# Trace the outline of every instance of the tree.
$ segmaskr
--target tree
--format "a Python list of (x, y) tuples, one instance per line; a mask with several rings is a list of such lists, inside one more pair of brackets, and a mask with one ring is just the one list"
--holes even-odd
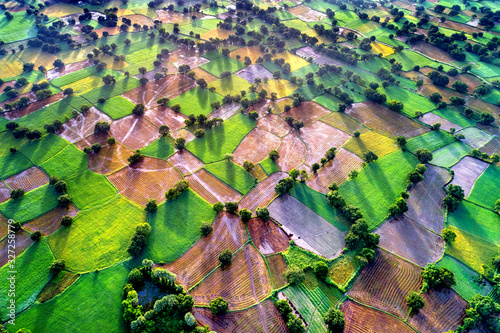
[(468, 85), (465, 83), (461, 81), (456, 81), (452, 84), (452, 88), (459, 92), (464, 93), (466, 93), (468, 90)]
[(73, 95), (74, 91), (73, 88), (68, 88), (64, 89), (63, 93), (65, 96), (69, 96)]
[(447, 187), (446, 192), (447, 194), (443, 200), (443, 203), (449, 212), (451, 212), (455, 211), (458, 207), (460, 203), (464, 198), (465, 197), (464, 192), (464, 191), (461, 186), (452, 184), (451, 184)]
[(225, 205), (226, 211), (232, 214), (236, 214), (236, 213), (238, 209), (238, 203), (236, 202), (226, 202)]
[(289, 192), (290, 189), (294, 187), (295, 181), (293, 178), (289, 177), (279, 180), (275, 187), (275, 192), (279, 195), (281, 195)]
[(429, 97), (429, 98), (432, 102), (437, 103), (441, 102), (442, 96), (442, 95), (437, 92), (432, 93)]
[(500, 199), (498, 199), (495, 203), (494, 209), (499, 215), (500, 213)]
[(344, 330), (345, 323), (344, 316), (342, 312), (343, 311), (338, 310), (333, 307), (332, 307), (325, 313), (324, 317), (324, 321), (327, 327), (329, 332), (334, 333), (342, 333)]
[(57, 68), (61, 68), (65, 66), (64, 62), (62, 60), (58, 59), (57, 59), (53, 62), (53, 66)]
[(421, 295), (415, 291), (411, 291), (407, 297), (406, 299), (407, 305), (411, 310), (413, 312), (417, 312), (425, 306), (425, 302)]
[(140, 81), (141, 86), (145, 86), (149, 81), (150, 80), (146, 77), (141, 77), (139, 81)]
[(230, 265), (232, 261), (232, 253), (229, 249), (225, 249), (220, 253), (218, 257), (219, 261), (220, 262), (222, 267), (226, 267)]
[(145, 211), (149, 212), (151, 213), (156, 211), (157, 209), (157, 205), (156, 200), (152, 199), (148, 199), (147, 203), (146, 204)]
[(275, 160), (279, 159), (280, 155), (278, 151), (276, 150), (271, 150), (269, 154), (269, 158), (274, 161), (277, 161)]
[(247, 222), (251, 219), (252, 213), (248, 209), (245, 208), (241, 210), (240, 211), (241, 220), (245, 223), (249, 223)]
[(406, 145), (407, 141), (405, 137), (401, 136), (400, 136), (396, 138), (396, 141), (399, 147), (403, 148)]
[(196, 79), (196, 83), (202, 88), (207, 88), (208, 85), (206, 81), (204, 80), (206, 79), (201, 78), (197, 80)]
[(170, 129), (167, 125), (161, 125), (159, 128), (159, 132), (162, 136), (166, 136), (169, 133)]
[(245, 160), (243, 163), (243, 168), (248, 172), (250, 172), (255, 166), (251, 161)]
[(180, 138), (175, 139), (174, 143), (174, 147), (179, 150), (180, 150), (184, 149), (186, 140), (182, 137), (178, 137)]
[(374, 153), (371, 151), (367, 151), (364, 155), (364, 160), (368, 163), (374, 162), (374, 161), (378, 159), (378, 156)]
[(424, 292), (429, 288), (436, 288), (440, 287), (447, 288), (452, 288), (450, 287), (456, 284), (453, 272), (443, 267), (439, 268), (434, 264), (427, 264), (423, 271), (421, 273), (424, 283), (422, 289)]
[(223, 204), (220, 201), (216, 202), (213, 206), (213, 210), (217, 213), (218, 213), (224, 209), (224, 204)]
[(58, 193), (65, 193), (67, 189), (67, 184), (63, 180), (59, 180), (52, 186), (54, 186), (54, 190)]
[(295, 267), (296, 268), (290, 268), (286, 270), (283, 274), (288, 283), (295, 285), (302, 283), (305, 279), (305, 274), (303, 270), (299, 268)]
[(67, 207), (71, 204), (72, 200), (70, 196), (67, 194), (65, 194), (58, 197), (58, 206), (61, 207)]
[(261, 219), (265, 221), (266, 221), (270, 218), (270, 214), (268, 208), (266, 207), (258, 207), (256, 210), (256, 216)]
[(221, 297), (214, 298), (216, 299), (211, 300), (209, 304), (212, 314), (216, 315), (220, 315), (226, 313), (228, 310), (228, 302)]
[(444, 228), (441, 232), (441, 236), (446, 243), (451, 243), (455, 241), (456, 237), (456, 233), (450, 229), (448, 228)]
[(66, 226), (70, 226), (72, 224), (73, 220), (72, 216), (66, 215), (61, 218), (61, 225)]
[(432, 154), (429, 150), (425, 149), (417, 149), (415, 152), (416, 157), (418, 158), (421, 163), (427, 163), (433, 159), (433, 155)]
[(42, 235), (41, 231), (37, 231), (39, 230), (35, 231), (30, 237), (34, 242), (35, 240), (35, 242), (40, 240), (42, 236)]
[(200, 228), (200, 233), (201, 231), (202, 236), (206, 237), (206, 236), (210, 235), (213, 230), (212, 223), (207, 221), (203, 222)]
[(127, 251), (130, 255), (134, 257), (138, 256), (147, 245), (148, 236), (151, 230), (151, 226), (147, 223), (142, 223), (137, 226), (134, 235), (132, 236), (131, 243), (128, 248)]
[(197, 129), (196, 129), (194, 133), (195, 137), (200, 138), (202, 138), (205, 134), (205, 130), (203, 129), (199, 128)]
[(290, 333), (301, 333), (305, 332), (305, 328), (304, 328), (302, 320), (296, 316), (290, 316), (286, 324)]
[(321, 261), (319, 261), (314, 264), (314, 273), (316, 276), (317, 277), (323, 280), (328, 276), (329, 270), (328, 272), (328, 267), (325, 262)]
[(116, 142), (115, 138), (113, 137), (109, 137), (107, 140), (107, 144), (111, 146), (115, 144)]
[(402, 102), (394, 100), (391, 100), (388, 105), (388, 108), (395, 112), (396, 112), (400, 113), (403, 109), (404, 108), (404, 104)]
[(56, 274), (65, 269), (65, 260), (61, 259), (56, 259), (58, 260), (53, 261), (50, 266), (50, 271), (55, 274)]
[(134, 165), (140, 162), (144, 159), (144, 154), (143, 156), (140, 152), (140, 150), (136, 150), (133, 155), (129, 156), (127, 160), (128, 161), (130, 166)]
[(259, 116), (258, 112), (256, 111), (252, 111), (248, 113), (249, 118), (253, 120), (257, 120)]
[(15, 200), (22, 197), (25, 193), (24, 189), (20, 188), (21, 189), (12, 190), (10, 193), (10, 198), (14, 200)]
[(94, 131), (95, 134), (103, 133), (107, 133), (110, 129), (110, 125), (108, 122), (104, 121), (100, 121), (95, 124)]

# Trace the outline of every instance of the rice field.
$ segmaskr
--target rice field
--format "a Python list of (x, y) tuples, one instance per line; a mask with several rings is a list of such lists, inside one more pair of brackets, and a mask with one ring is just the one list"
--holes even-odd
[(461, 159), (472, 151), (472, 148), (462, 142), (458, 141), (449, 144), (433, 152), (433, 160), (430, 162), (435, 165), (449, 168), (455, 164)]

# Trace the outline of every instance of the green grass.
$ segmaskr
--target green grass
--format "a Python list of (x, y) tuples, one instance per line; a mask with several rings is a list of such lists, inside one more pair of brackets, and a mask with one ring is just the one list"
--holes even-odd
[(6, 43), (6, 44), (34, 37), (38, 34), (35, 25), (34, 15), (27, 16), (25, 11), (19, 11), (21, 12), (11, 13), (13, 15), (13, 19), (9, 21), (6, 17), (2, 14), (0, 21), (0, 34), (2, 41)]
[(435, 109), (435, 104), (425, 97), (395, 85), (391, 85), (384, 89), (387, 96), (387, 101), (389, 102), (392, 100), (403, 102), (404, 106), (402, 113), (410, 117), (415, 117), (417, 111), (424, 113), (428, 112)]
[[(494, 89), (490, 91), (491, 92), (481, 98), (485, 101), (492, 104), (497, 105), (498, 105), (500, 98), (500, 93), (498, 90)], [(499, 68), (500, 71), (500, 67), (496, 67)]]
[(80, 209), (86, 208), (100, 204), (110, 199), (117, 194), (117, 191), (105, 176), (95, 173), (89, 169), (74, 175), (66, 180), (68, 188), (68, 193), (71, 197), (75, 205)]
[(215, 214), (211, 205), (200, 197), (193, 191), (189, 189), (173, 201), (167, 201), (159, 205), (158, 210), (149, 216), (149, 222), (152, 228), (147, 247), (143, 256), (156, 262), (158, 261), (171, 262), (178, 258), (193, 244), (200, 238), (200, 227), (203, 222), (208, 221), (213, 221)]
[(268, 157), (259, 163), (264, 171), (265, 171), (267, 175), (270, 175), (276, 172), (279, 172), (280, 170), (278, 164), (274, 161), (272, 160)]
[(390, 30), (386, 28), (380, 27), (369, 32), (365, 34), (370, 37), (375, 36), (378, 42), (379, 41), (385, 43), (391, 46), (396, 47), (400, 45), (406, 47), (408, 47), (408, 45), (394, 38), (393, 39), (389, 38), (389, 34), (394, 34), (394, 30)]
[(30, 159), (33, 164), (37, 165), (41, 164), (56, 154), (64, 148), (69, 144), (69, 142), (55, 134), (49, 134), (44, 136), (39, 140), (29, 141), (19, 148), (19, 151), (29, 159)]
[(372, 229), (378, 226), (384, 219), (387, 215), (389, 206), (395, 203), (400, 196), (405, 187), (408, 175), (415, 167), (418, 162), (414, 156), (408, 153), (400, 151), (397, 151), (380, 158), (376, 161), (368, 164), (365, 168), (361, 170), (355, 179), (349, 180), (340, 185), (340, 192), (347, 204), (355, 206), (359, 208)]
[[(41, 240), (32, 244), (29, 248), (16, 258), (14, 268), (10, 268), (8, 264), (0, 269), (0, 278), (5, 284), (5, 292), (7, 293), (8, 279), (12, 275), (11, 271), (17, 270), (20, 274), (16, 274), (15, 287), (16, 314), (24, 310), (35, 303), (36, 297), (51, 278), (50, 265), (53, 261), (54, 257), (48, 245), (46, 238), (42, 238)], [(0, 306), (5, 310), (11, 301), (6, 295), (0, 299)], [(2, 311), (1, 321), (5, 321), (9, 318), (7, 316), (7, 311)]]
[(463, 201), (455, 212), (451, 213), (448, 213), (448, 223), (460, 229), (480, 237), (489, 242), (497, 243), (500, 237), (500, 217), (498, 214), (469, 202)]
[(107, 75), (111, 75), (115, 76), (115, 79), (119, 79), (125, 77), (122, 73), (111, 69), (105, 69), (100, 72), (96, 71), (96, 66), (90, 66), (74, 72), (60, 77), (52, 80), (51, 81), (52, 84), (58, 87), (61, 87), (78, 81), (93, 75), (96, 76), (103, 77)]
[(325, 94), (315, 98), (313, 101), (332, 111), (338, 111), (339, 107), (339, 103), (340, 104), (344, 103), (341, 100), (330, 94)]
[(292, 244), (287, 250), (282, 253), (289, 268), (290, 267), (297, 267), (303, 269), (309, 268), (313, 268), (315, 263), (319, 261), (323, 261), (323, 262), (327, 263), (327, 260), (321, 257), (299, 247)]
[(442, 130), (438, 131), (432, 131), (408, 140), (406, 147), (409, 151), (414, 152), (418, 149), (427, 149), (431, 151), (434, 151), (438, 149), (456, 141), (454, 136)]
[(339, 6), (325, 2), (321, 0), (312, 0), (312, 1), (305, 4), (306, 5), (311, 8), (318, 11), (325, 13), (327, 9), (332, 9), (333, 11), (337, 11), (339, 10)]
[(322, 217), (331, 223), (337, 228), (343, 232), (347, 231), (349, 226), (339, 215), (337, 211), (331, 206), (325, 198), (325, 195), (312, 189), (303, 183), (297, 182), (290, 192), (291, 195), (315, 212)]
[(433, 152), (433, 160), (430, 162), (433, 164), (444, 167), (450, 167), (457, 163), (461, 158), (469, 154), (472, 148), (462, 142), (454, 142), (450, 144)]
[(101, 97), (108, 99), (122, 94), (139, 86), (141, 82), (133, 77), (127, 77), (118, 81), (112, 85), (105, 85), (101, 87), (92, 90), (82, 95), (85, 98), (94, 104), (98, 102), (96, 101)]
[(224, 160), (211, 164), (207, 164), (204, 168), (209, 172), (239, 192), (244, 195), (250, 191), (256, 184), (256, 180), (246, 171), (241, 167), (233, 162)]
[(30, 160), (20, 153), (16, 153), (12, 154), (10, 153), (5, 155), (0, 155), (0, 179), (4, 179), (21, 172), (29, 168), (33, 165)]
[(450, 108), (446, 108), (444, 109), (438, 109), (433, 111), (433, 113), (450, 121), (462, 127), (466, 127), (473, 126), (475, 125), (475, 121), (471, 119), (467, 118), (463, 116), (459, 113)]
[(6, 201), (0, 205), (0, 210), (5, 217), (23, 223), (38, 217), (51, 210), (57, 207), (59, 194), (49, 185), (48, 184), (26, 193), (25, 195), (18, 199)]
[(104, 103), (97, 103), (96, 106), (102, 111), (108, 115), (114, 120), (119, 119), (132, 114), (132, 109), (136, 106), (132, 102), (121, 96), (116, 96), (111, 98)]
[(160, 137), (147, 146), (145, 148), (141, 149), (141, 153), (147, 156), (163, 159), (165, 159), (172, 155), (175, 151), (175, 150), (169, 141), (166, 137)]
[(240, 142), (256, 125), (256, 121), (252, 120), (246, 115), (239, 113), (229, 119), (222, 124), (207, 131), (204, 137), (195, 139), (186, 144), (186, 148), (204, 162), (209, 163), (219, 161), (223, 159), (226, 153), (232, 153), (236, 148)]
[(211, 92), (207, 89), (202, 88), (198, 86), (176, 97), (170, 101), (169, 105), (173, 105), (178, 104), (181, 106), (181, 112), (186, 115), (194, 114), (196, 116), (202, 114), (206, 115), (213, 111), (212, 110), (211, 103), (218, 101), (222, 104), (222, 99), (221, 95)]
[(57, 259), (65, 259), (67, 268), (71, 271), (80, 273), (92, 271), (110, 266), (126, 259), (129, 255), (127, 251), (131, 239), (137, 225), (146, 221), (146, 214), (142, 208), (134, 204), (122, 196), (119, 195), (103, 204), (82, 211), (74, 218), (71, 226), (62, 228), (49, 236), (49, 243)]
[(126, 283), (129, 270), (124, 265), (120, 264), (108, 269), (83, 275), (69, 288), (59, 296), (45, 303), (37, 303), (30, 309), (17, 316), (15, 325), (8, 328), (14, 332), (21, 328), (29, 329), (33, 333), (56, 332), (98, 332), (119, 333), (127, 330), (125, 323), (122, 318), (123, 287)]
[(245, 67), (244, 63), (231, 57), (223, 56), (211, 60), (211, 61), (200, 66), (200, 67), (208, 72), (213, 75), (219, 77), (222, 72), (228, 71), (233, 73)]
[(42, 164), (41, 167), (51, 176), (56, 176), (60, 179), (66, 178), (76, 173), (80, 173), (87, 169), (88, 165), (88, 156), (80, 150), (73, 145), (67, 145), (64, 149), (54, 156)]
[(81, 107), (84, 105), (91, 106), (91, 103), (80, 96), (74, 95), (70, 96), (66, 96), (63, 100), (64, 102), (68, 104), (72, 107), (78, 111), (81, 111)]
[(76, 111), (72, 107), (63, 101), (58, 101), (58, 102), (51, 104), (20, 118), (16, 120), (20, 126), (24, 126), (32, 130), (37, 129), (45, 133), (44, 125), (54, 122), (56, 119), (64, 123), (73, 117), (73, 113)]
[(490, 165), (476, 181), (468, 198), (471, 201), (488, 208), (493, 209), (496, 201), (500, 198), (500, 168), (494, 165)]

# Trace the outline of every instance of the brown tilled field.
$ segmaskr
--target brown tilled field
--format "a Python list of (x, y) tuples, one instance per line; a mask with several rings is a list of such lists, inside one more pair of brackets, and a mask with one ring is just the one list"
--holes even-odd
[(217, 109), (212, 111), (209, 116), (209, 119), (217, 118), (221, 118), (225, 120), (229, 119), (231, 117), (237, 113), (238, 113), (241, 107), (240, 104), (234, 102), (232, 103), (223, 105)]
[(110, 136), (109, 134), (105, 133), (101, 133), (97, 134), (93, 134), (75, 143), (75, 146), (81, 150), (82, 150), (86, 147), (90, 147), (91, 145), (95, 143), (100, 143), (102, 147), (103, 146), (107, 145), (107, 140)]
[(100, 121), (105, 121), (109, 123), (111, 122), (111, 118), (104, 113), (93, 107), (91, 107), (89, 111), (84, 113), (80, 113), (77, 117), (71, 119), (65, 123), (64, 123), (60, 134), (59, 135), (64, 138), (73, 143), (80, 141), (85, 138), (93, 134), (96, 123)]
[(230, 57), (235, 58), (235, 60), (238, 55), (240, 56), (240, 60), (243, 61), (247, 56), (251, 59), (252, 63), (256, 63), (256, 61), (259, 57), (263, 57), (264, 53), (261, 51), (259, 46), (244, 46), (246, 47), (242, 47), (235, 50), (230, 53)]
[(468, 306), (467, 302), (458, 295), (455, 291), (449, 289), (441, 291), (431, 290), (423, 294), (422, 295), (426, 304), (417, 314), (409, 317), (407, 322), (421, 332), (445, 332), (450, 330), (454, 331), (457, 327), (461, 323), (465, 316), (465, 310)]
[(408, 217), (402, 216), (387, 221), (374, 232), (380, 235), (379, 246), (406, 259), (423, 267), (429, 263), (433, 263), (440, 259), (443, 253), (444, 243), (441, 237), (425, 228)]
[(80, 275), (69, 272), (63, 271), (59, 273), (63, 277), (57, 279), (58, 283), (53, 283), (54, 279), (49, 282), (43, 289), (37, 297), (37, 301), (41, 303), (45, 302), (60, 294), (61, 293), (70, 286), (78, 279)]
[(208, 83), (218, 80), (218, 78), (217, 77), (198, 67), (191, 70), (196, 74), (196, 79), (200, 79), (203, 78)]
[(395, 333), (416, 333), (413, 329), (402, 321), (390, 315), (372, 308), (364, 306), (353, 301), (348, 300), (342, 304), (340, 308), (345, 317), (345, 324), (344, 333), (370, 333), (374, 332)]
[(354, 283), (352, 288), (348, 293), (350, 297), (362, 303), (381, 309), (401, 318), (405, 318), (409, 310), (406, 304), (406, 297), (410, 291), (419, 291), (422, 279), (420, 274), (421, 270), (419, 267), (404, 260), (384, 250), (377, 250), (375, 260), (367, 265), (361, 272), (359, 277)]
[(116, 171), (128, 165), (127, 159), (134, 153), (132, 151), (119, 144), (116, 144), (109, 146), (102, 147), (98, 154), (89, 154), (89, 169), (97, 173), (106, 175)]
[(321, 120), (329, 125), (337, 128), (347, 133), (352, 134), (357, 129), (361, 134), (370, 130), (353, 118), (342, 112), (332, 112), (331, 114), (321, 119)]
[(191, 16), (195, 15), (198, 19), (204, 16), (204, 14), (196, 12), (191, 12), (187, 14), (176, 12), (177, 11), (161, 10), (160, 9), (155, 11), (157, 15), (156, 19), (154, 20), (159, 20), (163, 23), (177, 23), (181, 25), (187, 23), (191, 21)]
[(9, 228), (8, 227), (8, 220), (1, 215), (0, 216), (0, 239), (4, 238), (8, 233)]
[(26, 192), (30, 191), (39, 187), (49, 182), (49, 177), (40, 169), (36, 167), (32, 167), (18, 174), (5, 179), (5, 183), (10, 186), (13, 190), (22, 189)]
[(267, 300), (259, 304), (248, 309), (241, 311), (232, 312), (217, 316), (212, 314), (208, 308), (194, 308), (194, 317), (203, 325), (208, 325), (212, 329), (218, 332), (238, 333), (245, 332), (257, 332), (276, 333), (287, 332), (286, 324), (271, 300)]
[(277, 150), (280, 145), (281, 139), (277, 136), (267, 131), (255, 127), (240, 143), (234, 152), (234, 162), (241, 165), (247, 160), (255, 164), (260, 162), (268, 157), (271, 150)]
[(324, 193), (328, 193), (328, 186), (336, 182), (339, 185), (348, 179), (349, 173), (353, 170), (360, 170), (364, 161), (356, 155), (344, 149), (340, 149), (337, 154), (334, 160), (328, 162), (307, 180), (307, 185), (319, 192)]
[(177, 113), (173, 111), (168, 107), (164, 106), (160, 106), (145, 110), (144, 117), (150, 120), (156, 127), (160, 127), (162, 125), (167, 125), (170, 129), (171, 132), (175, 131), (185, 126), (184, 120), (188, 118), (181, 113)]
[(223, 202), (238, 202), (241, 198), (241, 194), (214, 176), (204, 169), (201, 169), (196, 172), (187, 176), (186, 179), (190, 183), (190, 187), (199, 195), (211, 204), (215, 203), (218, 201)]
[(180, 151), (178, 151), (168, 158), (167, 160), (177, 168), (181, 173), (185, 175), (190, 174), (201, 168), (204, 164), (190, 152), (184, 149)]
[(279, 168), (284, 171), (290, 171), (291, 169), (298, 168), (302, 163), (303, 165), (307, 152), (307, 147), (298, 136), (295, 130), (283, 137), (282, 142), (278, 150), (280, 157), (277, 161)]
[(432, 230), (439, 234), (444, 227), (444, 209), (440, 206), (445, 195), (445, 191), (441, 188), (449, 181), (450, 177), (449, 173), (446, 169), (430, 165), (427, 165), (427, 170), (424, 176), (424, 180), (409, 191), (410, 197), (407, 202), (409, 210), (406, 215), (423, 225), (423, 226)]
[(462, 127), (450, 121), (435, 114), (431, 112), (429, 112), (420, 117), (419, 120), (431, 126), (437, 123), (441, 123), (440, 129), (447, 131), (451, 128), (455, 128), (456, 132), (457, 131), (463, 128)]
[(135, 150), (143, 148), (160, 136), (158, 128), (145, 118), (139, 116), (131, 115), (112, 122), (111, 127), (110, 134), (119, 142), (131, 150)]
[[(449, 103), (451, 97), (459, 97), (464, 98), (467, 96), (449, 88), (439, 87), (431, 84), (427, 85), (428, 84), (424, 84), (421, 88), (418, 89), (418, 92), (422, 95), (426, 97), (428, 97), (433, 93), (437, 92), (438, 93), (443, 97), (442, 101)], [(451, 88), (451, 83), (450, 86)]]
[(269, 114), (264, 117), (259, 118), (257, 122), (257, 127), (270, 132), (279, 136), (282, 137), (289, 133), (291, 129), (289, 125), (279, 116), (275, 114)]
[(87, 67), (91, 65), (91, 63), (89, 59), (69, 64), (67, 64), (63, 67), (59, 68), (55, 68), (50, 70), (46, 72), (46, 77), (48, 80), (52, 80), (59, 77), (66, 75)]
[[(368, 127), (382, 134), (384, 134), (394, 138), (400, 136), (404, 136), (408, 138), (414, 137), (422, 134), (428, 131), (428, 129), (414, 121), (400, 114), (398, 114), (383, 106), (370, 101), (365, 101), (365, 102), (353, 104), (351, 108), (347, 111), (347, 114), (356, 119)], [(391, 118), (390, 122), (386, 121)]]
[(290, 116), (300, 121), (303, 121), (305, 125), (307, 125), (317, 120), (318, 119), (331, 113), (331, 111), (322, 106), (315, 102), (310, 101), (306, 101), (301, 103), (298, 107), (293, 107), (288, 111), (280, 115), (284, 118)]
[(287, 282), (283, 274), (286, 270), (288, 266), (287, 266), (286, 262), (281, 253), (270, 255), (266, 257), (266, 261), (267, 261), (273, 284), (274, 289), (280, 288), (286, 285)]
[(195, 305), (208, 305), (211, 300), (218, 297), (222, 297), (229, 302), (229, 310), (231, 311), (246, 308), (265, 298), (272, 290), (270, 278), (264, 261), (256, 249), (250, 245), (246, 245), (233, 256), (232, 263), (229, 267), (223, 269), (219, 267), (214, 271), (199, 284), (190, 291), (194, 301)]
[(436, 60), (448, 63), (455, 61), (448, 53), (444, 51), (437, 47), (425, 42), (421, 41), (420, 41), (413, 44), (412, 43), (412, 48), (422, 53), (423, 54)]
[[(29, 233), (22, 229), (15, 232), (15, 240), (16, 240), (14, 252), (15, 252), (15, 257), (17, 257), (34, 242), (30, 237)], [(12, 253), (13, 249), (8, 247), (8, 238), (4, 238), (0, 243), (0, 266), (4, 266), (8, 261), (9, 257)]]
[[(31, 104), (23, 108), (8, 112), (2, 113), (2, 116), (10, 120), (14, 120), (21, 117), (25, 116), (42, 108), (46, 106), (54, 103), (62, 99), (64, 96), (62, 92), (60, 92), (40, 101), (36, 101), (35, 97), (33, 93), (29, 93), (18, 96), (18, 99), (25, 96), (31, 98)], [(4, 107), (4, 105), (0, 103), (0, 107)]]
[(10, 200), (10, 194), (11, 190), (6, 186), (4, 182), (0, 182), (0, 203), (8, 200), (9, 198)]
[(72, 204), (66, 208), (59, 207), (23, 225), (23, 227), (32, 233), (38, 230), (42, 232), (43, 235), (47, 235), (51, 234), (61, 227), (60, 221), (63, 216), (68, 215), (73, 217), (78, 213), (78, 209)]
[(280, 179), (286, 178), (288, 174), (284, 172), (276, 172), (257, 184), (257, 186), (250, 191), (239, 203), (239, 208), (246, 208), (253, 212), (259, 207), (266, 207), (273, 200), (276, 195), (275, 190), (275, 186)]
[(141, 205), (146, 205), (148, 199), (155, 199), (158, 203), (165, 200), (165, 192), (170, 188), (174, 186), (176, 182), (182, 180), (181, 174), (169, 163), (163, 160), (155, 159), (146, 157), (143, 161), (133, 167), (128, 166), (108, 176), (108, 178), (115, 186), (119, 192), (131, 200)]
[(350, 135), (323, 122), (317, 121), (301, 129), (299, 135), (307, 146), (307, 154), (305, 162), (310, 166), (314, 163), (319, 163), (322, 157), (324, 157), (327, 150), (333, 147), (340, 149), (343, 144), (349, 140)]
[(200, 281), (220, 264), (218, 257), (219, 253), (226, 249), (234, 252), (244, 244), (248, 238), (244, 225), (238, 215), (232, 214), (222, 211), (217, 217), (213, 225), (213, 231), (209, 236), (203, 237), (178, 259), (164, 267), (177, 275), (177, 282), (182, 284), (186, 289), (190, 289)]
[(474, 158), (469, 156), (466, 156), (451, 168), (454, 172), (452, 184), (460, 185), (464, 191), (466, 198), (469, 195), (476, 180), (484, 171), (490, 164), (486, 162)]
[(247, 224), (251, 239), (255, 245), (263, 255), (267, 255), (284, 251), (289, 247), (289, 240), (287, 236), (276, 223), (271, 220), (264, 221), (258, 218), (252, 218)]
[(486, 145), (481, 148), (480, 147), (481, 152), (487, 153), (490, 156), (494, 154), (500, 154), (500, 139), (496, 137), (493, 138), (493, 139), (489, 141)]

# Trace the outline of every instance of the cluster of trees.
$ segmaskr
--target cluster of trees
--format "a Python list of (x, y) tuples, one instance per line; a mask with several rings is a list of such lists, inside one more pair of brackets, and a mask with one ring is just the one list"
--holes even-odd
[(456, 284), (455, 278), (453, 272), (443, 267), (439, 267), (434, 264), (427, 264), (421, 274), (423, 280), (422, 291), (423, 293), (433, 288), (450, 288)]
[(325, 154), (325, 157), (321, 158), (320, 163), (321, 163), (321, 167), (319, 163), (313, 163), (311, 166), (311, 170), (315, 173), (323, 166), (327, 163), (335, 158), (337, 152), (337, 148), (335, 147), (330, 147)]
[(301, 319), (297, 316), (293, 314), (293, 311), (289, 304), (287, 300), (281, 300), (276, 302), (276, 306), (281, 315), (286, 323), (288, 329), (290, 333), (301, 333), (305, 332), (305, 328)]
[(146, 247), (149, 234), (151, 230), (151, 226), (147, 223), (142, 223), (137, 226), (134, 234), (132, 237), (131, 243), (128, 248), (127, 251), (131, 256), (135, 257), (139, 255), (143, 250)]
[(452, 184), (450, 184), (446, 189), (446, 194), (447, 194), (443, 200), (443, 204), (447, 209), (450, 212), (454, 212), (458, 207), (460, 203), (464, 198), (465, 197), (464, 192), (464, 191), (461, 186)]
[(185, 180), (181, 180), (176, 183), (173, 188), (170, 188), (165, 194), (166, 199), (168, 200), (172, 200), (176, 199), (179, 195), (188, 190), (189, 186), (189, 182)]

